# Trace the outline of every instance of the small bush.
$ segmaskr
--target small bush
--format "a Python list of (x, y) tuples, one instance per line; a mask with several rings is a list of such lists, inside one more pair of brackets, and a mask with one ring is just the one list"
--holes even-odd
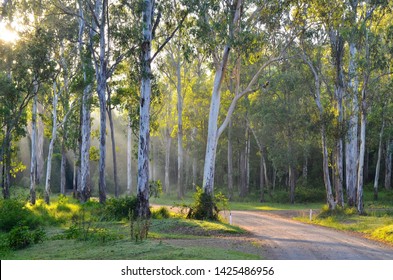
[(30, 231), (29, 227), (25, 226), (16, 226), (9, 232), (8, 239), (8, 244), (10, 248), (16, 250), (25, 248), (32, 244), (35, 244), (41, 242), (45, 239), (45, 233), (42, 229), (38, 229), (34, 231)]
[(33, 213), (28, 209), (26, 209), (23, 202), (13, 199), (7, 199), (5, 200), (0, 200), (0, 230), (8, 232), (17, 225), (21, 225), (26, 226), (31, 229), (38, 228), (36, 227), (40, 226), (42, 221)]
[(156, 180), (158, 181), (149, 181), (149, 191), (150, 197), (154, 197), (157, 198), (161, 195), (163, 191), (162, 184), (160, 180)]
[(189, 208), (189, 212), (187, 218), (202, 220), (219, 220), (219, 213), (220, 211), (228, 208), (228, 199), (221, 193), (217, 193), (216, 195), (212, 196), (204, 192), (201, 188), (197, 187), (197, 189), (194, 195), (194, 202)]
[(112, 219), (119, 220), (130, 217), (129, 216), (130, 211), (131, 212), (136, 213), (135, 208), (136, 210), (137, 201), (136, 197), (132, 196), (125, 196), (127, 197), (117, 198), (112, 198), (108, 200), (107, 200), (104, 211), (104, 215), (106, 219)]
[(134, 213), (130, 212), (129, 214), (130, 226), (130, 236), (131, 240), (137, 242), (135, 243), (141, 242), (145, 239), (147, 239), (151, 223), (149, 219), (144, 219), (139, 217), (135, 217)]
[(308, 203), (325, 201), (326, 197), (326, 193), (324, 189), (320, 188), (302, 187), (297, 187), (295, 191), (295, 201), (299, 203)]
[(350, 216), (358, 214), (356, 208), (351, 207), (353, 208), (347, 207), (344, 208), (337, 206), (334, 210), (330, 209), (326, 204), (322, 209), (322, 211), (318, 214), (317, 218), (324, 219), (331, 217), (342, 216)]
[(165, 207), (160, 207), (159, 209), (151, 211), (151, 218), (154, 219), (166, 219), (170, 218), (170, 214), (169, 210)]

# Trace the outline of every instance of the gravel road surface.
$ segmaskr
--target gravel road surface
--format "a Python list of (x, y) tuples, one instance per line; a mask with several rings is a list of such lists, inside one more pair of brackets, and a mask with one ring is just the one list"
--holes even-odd
[(274, 260), (384, 260), (393, 260), (393, 247), (374, 241), (364, 238), (358, 235), (318, 226), (306, 224), (288, 219), (266, 212), (242, 211), (232, 211), (232, 223), (249, 231), (259, 238), (264, 241), (266, 252), (266, 258)]

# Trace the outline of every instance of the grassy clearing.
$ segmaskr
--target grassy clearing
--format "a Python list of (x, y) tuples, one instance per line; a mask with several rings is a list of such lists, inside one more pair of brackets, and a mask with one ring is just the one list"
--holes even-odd
[[(223, 209), (226, 210), (262, 210), (266, 211), (281, 210), (293, 210), (316, 209), (321, 209), (325, 203), (300, 203), (290, 204), (286, 203), (266, 202), (265, 203), (246, 201), (242, 202), (236, 201), (230, 201), (229, 204), (229, 209)], [(152, 204), (162, 205), (166, 205), (169, 207), (183, 205), (190, 205), (192, 202), (192, 196), (186, 196), (180, 203), (175, 201), (178, 199), (174, 196), (169, 196), (163, 195), (162, 197), (156, 198), (152, 198), (151, 201)]]
[[(243, 235), (245, 232), (239, 228), (222, 223), (192, 220), (187, 220), (174, 213), (170, 213), (169, 218), (164, 218), (162, 209), (154, 210), (156, 219), (152, 219), (149, 228), (148, 239), (136, 243), (131, 237), (129, 219), (115, 220), (102, 219), (94, 215), (100, 212), (97, 205), (93, 204), (85, 207), (74, 201), (62, 201), (52, 200), (51, 205), (47, 206), (40, 201), (35, 207), (25, 206), (41, 220), (47, 220), (51, 222), (41, 224), (46, 234), (44, 241), (37, 244), (33, 244), (21, 250), (12, 250), (7, 245), (8, 233), (0, 231), (0, 259), (24, 259), (28, 260), (43, 259), (59, 259), (63, 260), (72, 259), (131, 259), (139, 260), (154, 259), (259, 259), (259, 256), (254, 255), (228, 248), (217, 248), (212, 252), (211, 247), (205, 246), (177, 246), (169, 244), (166, 240), (173, 239), (187, 239), (216, 238), (220, 236)], [(73, 227), (78, 219), (78, 225), (83, 224), (78, 228)], [(80, 218), (83, 212), (83, 219)]]

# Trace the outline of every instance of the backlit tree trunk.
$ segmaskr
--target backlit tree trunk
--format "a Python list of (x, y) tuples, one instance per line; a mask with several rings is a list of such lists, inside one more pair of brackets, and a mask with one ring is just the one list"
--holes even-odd
[(34, 91), (33, 105), (32, 114), (32, 123), (31, 144), (31, 156), (30, 177), (30, 203), (35, 206), (36, 200), (36, 142), (37, 136), (36, 138), (37, 126), (37, 113), (38, 85), (38, 81), (34, 79), (34, 85), (33, 83)]
[(315, 90), (315, 100), (319, 113), (319, 117), (321, 121), (321, 129), (320, 127), (321, 135), (321, 144), (323, 160), (323, 174), (326, 193), (326, 200), (330, 209), (335, 209), (336, 203), (335, 204), (332, 188), (330, 177), (329, 168), (329, 155), (328, 151), (326, 131), (326, 127), (324, 119), (324, 108), (321, 101), (321, 93), (320, 89), (321, 83), (319, 74), (318, 70), (304, 54), (302, 57), (304, 62), (308, 65), (313, 74), (314, 78)]
[(78, 49), (82, 64), (84, 86), (82, 98), (81, 119), (80, 149), (79, 154), (80, 162), (77, 167), (76, 172), (76, 180), (77, 184), (76, 186), (79, 197), (84, 203), (89, 199), (91, 194), (90, 177), (90, 150), (91, 114), (90, 112), (91, 104), (92, 83), (87, 74), (92, 68), (90, 55), (83, 55), (83, 36), (85, 28), (85, 20), (81, 4), (79, 1), (79, 22)]
[(380, 169), (382, 154), (382, 143), (384, 130), (385, 124), (385, 120), (383, 116), (382, 117), (382, 122), (381, 129), (379, 135), (378, 155), (377, 159), (375, 175), (374, 182), (374, 200), (378, 200), (378, 186), (380, 173)]
[(152, 76), (151, 67), (151, 53), (152, 31), (153, 1), (149, 0), (144, 1), (142, 16), (143, 29), (142, 33), (143, 39), (141, 47), (141, 70), (142, 74), (141, 85), (140, 112), (140, 129), (138, 147), (138, 173), (137, 214), (139, 217), (148, 218), (150, 217), (149, 201), (149, 153), (150, 131), (150, 112), (151, 90), (151, 80)]
[(343, 189), (343, 121), (343, 108), (342, 104), (343, 100), (343, 96), (345, 91), (344, 80), (343, 65), (344, 45), (344, 41), (342, 37), (337, 30), (330, 30), (329, 34), (331, 43), (333, 60), (336, 73), (335, 74), (335, 99), (337, 112), (338, 134), (336, 138), (335, 153), (335, 162), (334, 166), (335, 178), (335, 184), (336, 198), (337, 204), (343, 207), (344, 206)]
[(176, 65), (177, 87), (177, 101), (178, 123), (178, 179), (177, 183), (178, 187), (178, 199), (183, 198), (184, 194), (184, 177), (183, 179), (184, 173), (184, 167), (183, 160), (184, 156), (183, 147), (183, 123), (182, 119), (183, 111), (183, 97), (182, 92), (181, 69), (181, 64), (180, 59), (178, 59)]
[(45, 187), (45, 201), (48, 205), (50, 203), (51, 183), (51, 176), (52, 160), (54, 145), (57, 137), (57, 111), (58, 97), (59, 93), (57, 88), (57, 84), (58, 83), (54, 82), (53, 87), (53, 100), (52, 107), (53, 105), (52, 117), (53, 121), (52, 122), (52, 133), (48, 151), (47, 166), (46, 176)]
[[(348, 83), (349, 93), (346, 98), (346, 105), (348, 120), (348, 130), (346, 136), (345, 148), (346, 154), (346, 185), (348, 206), (353, 207), (356, 205), (357, 172), (358, 156), (359, 155), (358, 148), (358, 116), (359, 112), (358, 99), (358, 81), (357, 66), (356, 62), (357, 56), (356, 37), (355, 32), (352, 32), (350, 36), (349, 49), (349, 64), (348, 73), (349, 79)], [(357, 26), (357, 13), (358, 1), (349, 1), (351, 8), (350, 19), (353, 26)]]

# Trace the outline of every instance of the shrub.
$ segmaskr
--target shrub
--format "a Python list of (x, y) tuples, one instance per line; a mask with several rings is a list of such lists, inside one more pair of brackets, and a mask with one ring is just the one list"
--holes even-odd
[(127, 197), (117, 198), (112, 198), (108, 200), (107, 201), (104, 210), (104, 215), (106, 219), (112, 219), (119, 220), (130, 217), (129, 216), (130, 211), (131, 212), (136, 213), (135, 208), (136, 210), (137, 201), (136, 197), (132, 196), (125, 196)]
[(16, 226), (9, 232), (8, 237), (8, 244), (10, 248), (16, 250), (25, 248), (32, 244), (35, 244), (41, 242), (45, 239), (45, 233), (42, 229), (38, 229), (34, 231), (32, 231), (26, 226)]
[(23, 202), (13, 199), (8, 199), (4, 200), (0, 200), (0, 230), (5, 231), (9, 231), (16, 226), (19, 225), (27, 226), (28, 228), (32, 229), (36, 228), (41, 225), (41, 220), (33, 213), (28, 209), (26, 209)]
[(305, 203), (318, 202), (325, 201), (326, 197), (326, 193), (324, 189), (320, 188), (302, 187), (297, 187), (295, 191), (295, 201), (299, 203)]
[(151, 218), (156, 219), (165, 219), (170, 218), (170, 214), (169, 210), (165, 207), (160, 207), (159, 209), (151, 211)]
[(157, 198), (161, 195), (163, 191), (162, 184), (160, 180), (156, 180), (158, 181), (149, 181), (149, 191), (150, 197), (154, 197)]
[(222, 193), (218, 193), (213, 196), (206, 193), (198, 186), (194, 196), (194, 202), (189, 208), (189, 212), (187, 218), (202, 220), (219, 220), (219, 212), (224, 209), (228, 209), (228, 200)]

